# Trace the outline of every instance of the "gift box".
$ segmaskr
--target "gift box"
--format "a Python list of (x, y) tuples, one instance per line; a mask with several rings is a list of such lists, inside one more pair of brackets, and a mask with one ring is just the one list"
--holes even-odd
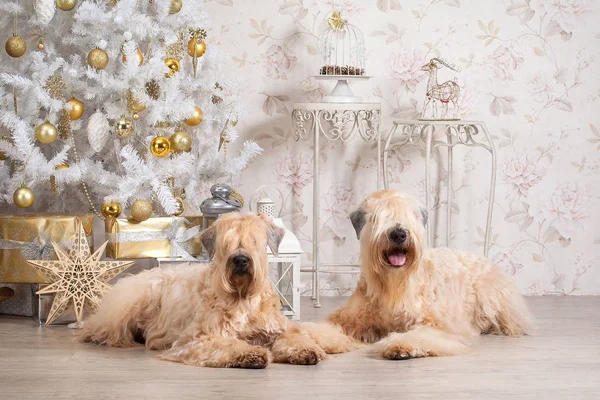
[(72, 237), (77, 229), (78, 221), (82, 222), (90, 243), (92, 243), (93, 225), (93, 214), (77, 214), (73, 215), (0, 215), (0, 282), (7, 283), (50, 283), (46, 277), (27, 264), (26, 260), (57, 259), (51, 241), (57, 242), (63, 248), (70, 248)]
[(142, 222), (121, 218), (106, 218), (105, 223), (105, 229), (109, 243), (106, 249), (106, 256), (114, 259), (147, 258), (173, 258), (190, 259), (202, 253), (202, 244), (199, 237), (201, 231), (202, 217), (156, 217)]

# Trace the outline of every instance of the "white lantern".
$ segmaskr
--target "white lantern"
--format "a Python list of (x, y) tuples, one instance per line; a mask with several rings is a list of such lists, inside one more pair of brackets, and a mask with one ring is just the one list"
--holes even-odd
[(269, 198), (263, 198), (257, 201), (257, 214), (266, 216), (272, 219), (273, 218), (275, 217), (275, 204), (273, 200)]

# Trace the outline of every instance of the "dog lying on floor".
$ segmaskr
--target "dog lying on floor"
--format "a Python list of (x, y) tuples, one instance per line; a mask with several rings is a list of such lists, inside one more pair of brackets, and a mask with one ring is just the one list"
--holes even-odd
[(329, 316), (329, 321), (341, 327), (349, 335), (364, 342), (373, 343), (382, 339), (378, 345), (383, 357), (395, 360), (418, 357), (456, 355), (466, 352), (470, 344), (482, 333), (521, 336), (532, 331), (531, 319), (523, 300), (512, 280), (497, 266), (486, 259), (454, 249), (425, 249), (423, 244), (427, 215), (414, 198), (394, 190), (383, 190), (372, 194), (363, 201), (359, 209), (351, 214), (351, 220), (360, 241), (361, 275), (357, 288), (346, 304)]
[(266, 218), (251, 214), (230, 213), (222, 216), (200, 236), (213, 262), (209, 265), (186, 268), (157, 268), (122, 279), (106, 294), (96, 314), (87, 320), (78, 336), (80, 340), (118, 347), (133, 346), (143, 341), (148, 349), (164, 350), (159, 358), (192, 365), (212, 367), (265, 368), (270, 361), (297, 364), (315, 364), (326, 357), (326, 353), (342, 353), (353, 348), (353, 340), (344, 335), (340, 329), (327, 324), (292, 324), (280, 310), (280, 302), (268, 277), (267, 244), (276, 255), (285, 231)]

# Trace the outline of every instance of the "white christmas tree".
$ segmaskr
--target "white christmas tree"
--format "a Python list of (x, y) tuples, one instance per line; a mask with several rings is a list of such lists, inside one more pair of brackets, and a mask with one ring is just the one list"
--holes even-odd
[(202, 0), (11, 0), (0, 2), (0, 32), (7, 42), (0, 61), (0, 203), (53, 211), (69, 211), (89, 209), (111, 215), (139, 200), (148, 208), (152, 201), (155, 215), (178, 215), (181, 211), (181, 195), (186, 194), (186, 212), (196, 211), (201, 201), (209, 195), (207, 188), (218, 181), (233, 184), (251, 159), (262, 150), (253, 142), (245, 142), (239, 154), (227, 155), (227, 144), (238, 138), (235, 126), (243, 115), (240, 106), (240, 86), (234, 81), (220, 76), (225, 54), (205, 34), (209, 28), (208, 19), (202, 12)]

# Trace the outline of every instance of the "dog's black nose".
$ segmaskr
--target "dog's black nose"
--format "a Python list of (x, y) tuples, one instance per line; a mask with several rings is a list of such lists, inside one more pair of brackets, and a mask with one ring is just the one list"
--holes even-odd
[(390, 234), (390, 238), (393, 242), (398, 244), (402, 244), (406, 241), (407, 237), (407, 233), (405, 229), (401, 228), (395, 228)]
[(238, 255), (233, 258), (233, 260), (234, 268), (236, 273), (243, 273), (247, 272), (250, 261), (250, 258), (244, 255)]

